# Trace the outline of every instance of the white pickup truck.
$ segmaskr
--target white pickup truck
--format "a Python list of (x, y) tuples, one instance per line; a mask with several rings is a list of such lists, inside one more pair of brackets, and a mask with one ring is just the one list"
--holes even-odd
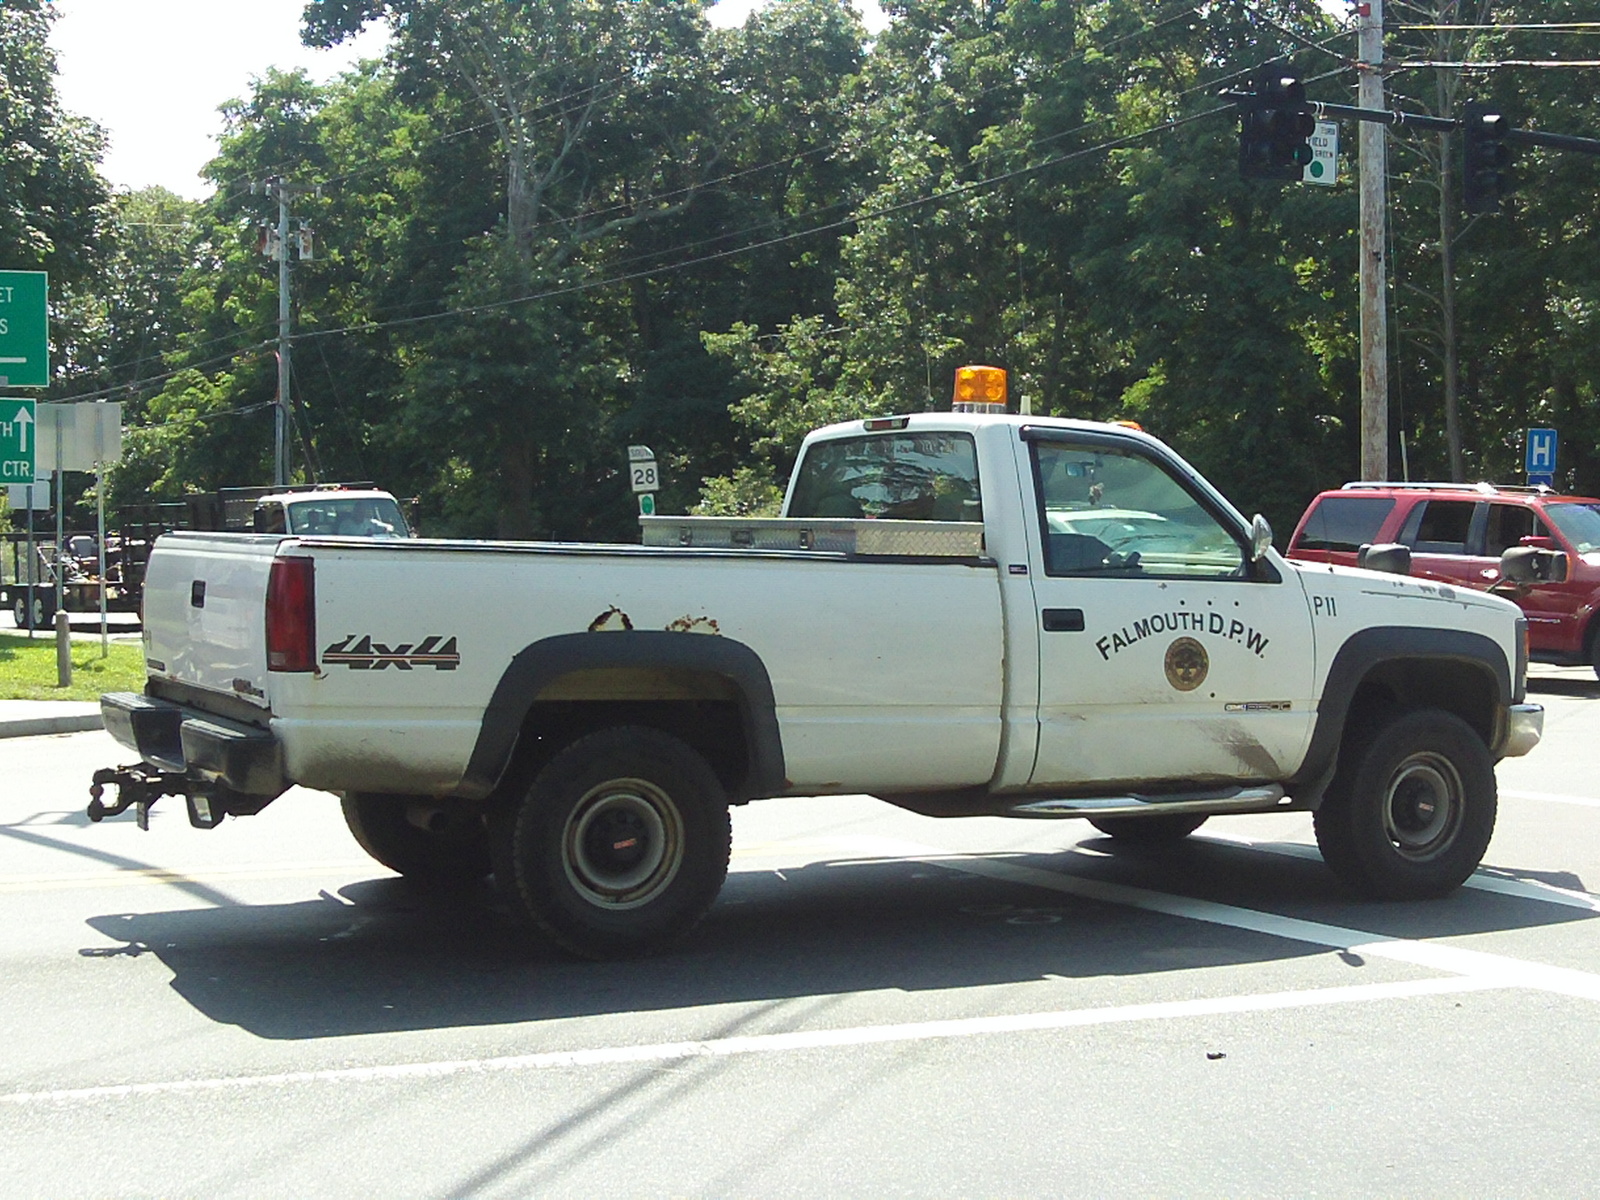
[(150, 561), (145, 611), (146, 691), (103, 697), (105, 726), (142, 761), (95, 775), (92, 819), (182, 794), (197, 827), (257, 812), (293, 784), (339, 793), (353, 835), (379, 861), (408, 876), (441, 882), (494, 875), (520, 916), (568, 951), (596, 958), (646, 952), (685, 932), (715, 900), (730, 860), (729, 806), (767, 797), (865, 792), (925, 814), (1087, 818), (1110, 837), (1145, 842), (1182, 838), (1212, 814), (1310, 809), (1326, 863), (1359, 894), (1388, 898), (1431, 897), (1454, 889), (1478, 866), (1495, 826), (1497, 759), (1527, 753), (1541, 737), (1542, 708), (1525, 702), (1525, 623), (1509, 601), (1387, 573), (1289, 563), (1273, 550), (1265, 521), (1246, 519), (1166, 445), (1132, 427), (1015, 415), (955, 412), (845, 422), (806, 438), (779, 519), (645, 518), (644, 546), (177, 533), (161, 538)]

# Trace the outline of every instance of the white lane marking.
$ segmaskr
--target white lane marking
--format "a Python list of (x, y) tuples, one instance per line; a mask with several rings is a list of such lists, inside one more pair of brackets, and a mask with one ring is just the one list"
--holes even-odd
[(511, 1056), (140, 1083), (1, 1094), (0, 1103), (21, 1105), (280, 1087), (321, 1082), (354, 1083), (738, 1056), (1057, 1030), (1138, 1021), (1165, 1020), (1347, 1004), (1492, 990), (1511, 986), (1499, 980), (1454, 977), (1166, 1002), (735, 1037), (712, 1040), (610, 1047)]
[[(1493, 868), (1482, 868), (1462, 885), (1472, 889), (1600, 913), (1600, 896), (1584, 891), (1562, 888), (1537, 882), (1520, 880), (1492, 873)], [(1194, 840), (1233, 844), (1261, 852), (1319, 862), (1323, 859), (1316, 847), (1298, 843), (1260, 841), (1238, 835), (1219, 831), (1195, 836)]]
[(383, 873), (387, 870), (369, 859), (273, 866), (253, 866), (198, 868), (144, 868), (70, 874), (0, 876), (0, 894), (64, 890), (100, 889), (136, 886), (198, 884), (307, 877), (361, 870)]
[(861, 838), (859, 842), (868, 852), (927, 862), (955, 871), (1034, 886), (1090, 899), (1259, 933), (1456, 974), (1575, 997), (1600, 1000), (1600, 975), (1477, 951), (1409, 939), (1389, 938), (1363, 931), (1114, 883), (1093, 880), (1025, 866), (1005, 860), (953, 854), (935, 847), (889, 839)]
[(1514, 790), (1501, 790), (1500, 795), (1508, 798), (1556, 803), (1587, 807), (1600, 808), (1600, 799), (1588, 797), (1532, 791)]

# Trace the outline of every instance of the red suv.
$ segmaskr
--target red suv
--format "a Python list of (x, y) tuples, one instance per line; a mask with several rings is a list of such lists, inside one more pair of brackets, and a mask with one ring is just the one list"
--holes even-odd
[[(1288, 558), (1309, 562), (1331, 562), (1354, 566), (1361, 545), (1399, 543), (1411, 549), (1411, 576), (1496, 592), (1516, 601), (1528, 616), (1531, 657), (1536, 661), (1565, 665), (1589, 664), (1600, 674), (1600, 622), (1591, 619), (1600, 603), (1600, 498), (1561, 495), (1544, 488), (1500, 487), (1490, 484), (1362, 483), (1317, 495), (1301, 519), (1288, 546)], [(1507, 548), (1530, 545), (1567, 554), (1567, 568), (1562, 581), (1515, 583), (1502, 579), (1500, 557)]]

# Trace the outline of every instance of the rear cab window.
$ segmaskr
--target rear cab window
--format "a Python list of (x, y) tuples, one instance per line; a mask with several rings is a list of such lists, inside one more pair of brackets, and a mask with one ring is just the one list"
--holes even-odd
[(1323, 496), (1308, 515), (1295, 542), (1294, 550), (1301, 551), (1356, 553), (1360, 547), (1377, 541), (1379, 532), (1395, 507), (1395, 499), (1386, 497), (1346, 495)]
[(788, 517), (979, 522), (983, 521), (975, 443), (970, 433), (900, 431), (812, 443), (800, 464), (786, 513)]

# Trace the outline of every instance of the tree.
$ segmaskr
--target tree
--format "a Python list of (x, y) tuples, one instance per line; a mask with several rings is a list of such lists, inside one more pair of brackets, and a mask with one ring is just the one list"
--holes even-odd
[(6, 150), (0, 157), (0, 246), (5, 246), (9, 268), (50, 271), (53, 287), (66, 291), (93, 277), (103, 245), (108, 189), (96, 170), (105, 139), (96, 125), (62, 111), (54, 88), (55, 60), (47, 41), (53, 10), (38, 0), (14, 0), (0, 7), (0, 143)]
[(717, 110), (700, 51), (705, 29), (696, 0), (636, 4), (612, 0), (551, 0), (510, 6), (495, 0), (395, 0), (386, 3), (314, 4), (308, 11), (306, 35), (311, 41), (334, 42), (369, 20), (386, 16), (395, 31), (396, 92), (409, 103), (459, 109), (469, 100), (493, 134), (501, 166), (500, 221), (474, 240), (447, 299), (459, 318), (419, 330), (406, 390), (410, 419), (437, 428), (443, 423), (472, 477), (493, 482), (498, 532), (510, 537), (558, 529), (555, 513), (571, 516), (575, 471), (590, 485), (620, 473), (583, 453), (610, 424), (603, 412), (615, 391), (603, 379), (626, 373), (606, 364), (617, 352), (601, 313), (606, 301), (586, 295), (611, 266), (609, 251), (626, 232), (685, 213), (719, 156), (712, 130)]
[[(1397, 389), (1406, 399), (1414, 475), (1447, 472), (1452, 479), (1514, 477), (1520, 473), (1522, 429), (1551, 421), (1563, 430), (1564, 459), (1576, 469), (1577, 487), (1600, 486), (1600, 463), (1589, 449), (1600, 429), (1594, 410), (1595, 330), (1587, 300), (1598, 283), (1587, 245), (1594, 191), (1593, 158), (1518, 148), (1515, 171), (1523, 181), (1505, 212), (1460, 220), (1457, 175), (1461, 138), (1453, 134), (1394, 139), (1403, 152), (1392, 195), (1398, 311), (1402, 334)], [(1587, 0), (1537, 6), (1484, 0), (1437, 0), (1431, 3), (1397, 3), (1396, 59), (1406, 67), (1397, 89), (1403, 105), (1450, 118), (1467, 98), (1484, 100), (1503, 113), (1511, 127), (1600, 135), (1600, 111), (1583, 69), (1523, 66), (1571, 59), (1579, 43), (1563, 25), (1600, 19), (1600, 4)]]

